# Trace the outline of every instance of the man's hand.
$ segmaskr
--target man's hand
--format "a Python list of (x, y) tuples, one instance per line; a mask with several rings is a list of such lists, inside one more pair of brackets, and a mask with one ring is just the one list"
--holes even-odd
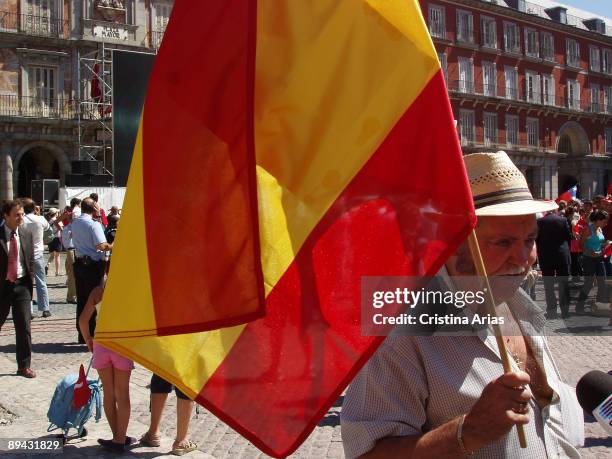
[(484, 445), (497, 440), (509, 432), (515, 424), (525, 424), (529, 423), (528, 410), (528, 402), (533, 397), (529, 389), (523, 387), (531, 381), (527, 373), (520, 371), (505, 374), (488, 384), (484, 389), (479, 399), (470, 411), (465, 417), (463, 431), (463, 440), (466, 448), (470, 451), (475, 451)]

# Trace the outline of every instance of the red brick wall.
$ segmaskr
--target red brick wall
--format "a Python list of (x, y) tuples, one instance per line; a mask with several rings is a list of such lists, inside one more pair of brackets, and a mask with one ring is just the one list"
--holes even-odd
[[(581, 106), (585, 106), (591, 101), (590, 83), (600, 84), (600, 102), (603, 106), (603, 86), (612, 86), (612, 78), (588, 71), (589, 67), (589, 44), (612, 49), (612, 40), (602, 37), (599, 41), (597, 36), (587, 39), (565, 32), (560, 32), (536, 23), (469, 7), (457, 6), (447, 3), (443, 0), (420, 0), (421, 6), (426, 23), (429, 24), (429, 4), (445, 6), (446, 38), (452, 43), (447, 43), (434, 39), (437, 51), (446, 53), (449, 85), (454, 85), (458, 79), (458, 57), (472, 58), (474, 65), (474, 84), (476, 93), (483, 93), (482, 61), (495, 62), (497, 73), (497, 86), (498, 94), (503, 95), (505, 86), (504, 65), (518, 67), (518, 88), (520, 97), (524, 97), (525, 87), (525, 71), (530, 70), (542, 74), (552, 74), (555, 81), (555, 96), (559, 106), (567, 96), (567, 79), (575, 79), (580, 83)], [(498, 112), (498, 141), (505, 144), (505, 113), (519, 114), (520, 144), (527, 145), (526, 117), (534, 117), (539, 119), (540, 139), (548, 149), (556, 149), (557, 134), (562, 125), (570, 119), (577, 121), (589, 136), (592, 153), (605, 154), (605, 142), (604, 127), (612, 127), (611, 116), (598, 115), (595, 121), (590, 114), (577, 112), (571, 115), (561, 114), (557, 108), (538, 114), (545, 107), (537, 104), (526, 110), (513, 107), (508, 110), (506, 104), (499, 111), (493, 106), (485, 108), (481, 102), (474, 107), (467, 103), (460, 107), (453, 105), (457, 119), (460, 108), (475, 109), (476, 139), (483, 139), (483, 111)], [(536, 62), (524, 55), (524, 30), (525, 26), (537, 30), (539, 38), (542, 31), (552, 33), (554, 37), (554, 48), (556, 64), (564, 68), (556, 68), (551, 64)], [(456, 13), (458, 9), (471, 12), (473, 16), (475, 49), (453, 43), (456, 37)], [(498, 54), (478, 49), (481, 41), (480, 18), (482, 14), (496, 19)], [(521, 56), (507, 55), (503, 49), (503, 21), (516, 23), (519, 27), (520, 32)], [(570, 68), (565, 68), (566, 60), (566, 41), (568, 37), (578, 41), (580, 49), (581, 70), (589, 72), (586, 75)]]

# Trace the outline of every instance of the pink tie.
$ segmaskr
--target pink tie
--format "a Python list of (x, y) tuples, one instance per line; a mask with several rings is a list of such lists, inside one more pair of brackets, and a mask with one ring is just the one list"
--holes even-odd
[(11, 282), (15, 283), (17, 279), (18, 263), (18, 250), (16, 236), (15, 231), (12, 231), (9, 245), (9, 249), (8, 266), (7, 275), (6, 279)]

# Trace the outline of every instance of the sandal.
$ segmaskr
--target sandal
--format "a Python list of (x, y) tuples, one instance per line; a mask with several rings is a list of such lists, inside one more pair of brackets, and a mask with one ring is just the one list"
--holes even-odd
[(186, 443), (177, 447), (172, 449), (171, 454), (175, 455), (176, 456), (181, 456), (196, 450), (199, 446), (194, 442), (190, 440), (189, 439)]
[(161, 444), (161, 439), (160, 437), (156, 437), (150, 436), (148, 431), (141, 436), (140, 440), (139, 440), (142, 445), (150, 447), (159, 447)]

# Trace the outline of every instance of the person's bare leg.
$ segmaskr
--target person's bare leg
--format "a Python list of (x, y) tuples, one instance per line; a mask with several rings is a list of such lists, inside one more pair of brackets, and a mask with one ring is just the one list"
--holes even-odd
[(114, 389), (117, 409), (116, 410), (116, 427), (113, 438), (113, 442), (121, 444), (125, 444), (127, 430), (130, 418), (131, 410), (129, 387), (129, 383), (131, 371), (127, 371), (115, 369), (114, 372)]
[(188, 430), (192, 412), (194, 402), (192, 400), (188, 400), (182, 399), (177, 397), (177, 431), (175, 440), (173, 444), (173, 448), (183, 445), (187, 439)]
[(60, 253), (58, 252), (54, 252), (54, 257), (55, 271), (56, 277), (59, 276), (60, 270)]
[(165, 405), (168, 395), (167, 393), (151, 393), (151, 418), (150, 425), (149, 429), (147, 433), (149, 438), (159, 438), (160, 434), (159, 430), (161, 419)]
[(107, 420), (112, 432), (113, 438), (115, 437), (116, 433), (117, 418), (115, 394), (114, 383), (114, 371), (113, 367), (107, 367), (109, 368), (99, 369), (98, 372), (102, 383), (103, 391), (103, 402), (104, 410)]

